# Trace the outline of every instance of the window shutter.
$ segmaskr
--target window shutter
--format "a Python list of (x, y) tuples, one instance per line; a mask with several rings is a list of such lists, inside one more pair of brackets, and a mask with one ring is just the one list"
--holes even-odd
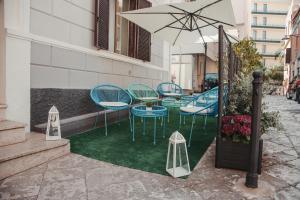
[[(129, 27), (128, 50), (128, 56), (136, 58), (136, 53), (137, 35), (137, 25), (131, 22), (129, 22)], [(139, 0), (130, 0), (129, 3), (129, 10), (135, 10), (137, 9), (138, 1)]]
[[(138, 27), (137, 30), (137, 37), (136, 54), (136, 58), (146, 61), (150, 61), (151, 53), (151, 33), (140, 27)], [(151, 7), (151, 3), (149, 1), (145, 0), (139, 0), (138, 4), (138, 8), (140, 9), (144, 8)]]
[(108, 50), (109, 38), (109, 0), (95, 0), (95, 21), (94, 40), (95, 46), (99, 49), (103, 49)]

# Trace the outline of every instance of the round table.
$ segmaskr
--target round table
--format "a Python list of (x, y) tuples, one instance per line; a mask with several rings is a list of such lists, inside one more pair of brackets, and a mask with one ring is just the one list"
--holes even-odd
[(151, 110), (145, 107), (147, 106), (144, 105), (138, 105), (140, 106), (135, 106), (131, 109), (132, 119), (132, 123), (133, 127), (132, 132), (132, 140), (135, 141), (135, 117), (139, 117), (143, 118), (143, 135), (145, 135), (145, 132), (146, 118), (154, 118), (154, 124), (153, 141), (154, 146), (156, 143), (156, 118), (161, 117), (162, 117), (163, 127), (163, 137), (165, 137), (165, 118), (167, 115), (167, 108), (163, 106), (153, 106), (152, 105)]

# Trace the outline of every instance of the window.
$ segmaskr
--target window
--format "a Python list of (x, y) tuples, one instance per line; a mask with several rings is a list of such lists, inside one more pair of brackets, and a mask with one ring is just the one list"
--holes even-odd
[(262, 53), (266, 53), (266, 45), (262, 45)]
[(266, 31), (263, 31), (262, 38), (262, 39), (266, 40)]
[(263, 4), (263, 11), (266, 12), (267, 12), (268, 9), (267, 4)]
[(253, 17), (253, 24), (256, 25), (257, 23), (257, 17)]
[(253, 34), (252, 35), (253, 39), (256, 39), (257, 37), (257, 31), (255, 30), (253, 30)]
[(263, 17), (263, 25), (267, 25), (267, 17)]
[(254, 3), (253, 6), (253, 11), (257, 11), (257, 3)]
[(119, 16), (119, 13), (130, 10), (133, 10), (142, 8), (151, 7), (151, 3), (146, 0), (116, 0), (115, 7), (115, 15), (116, 13), (115, 22), (115, 52), (132, 57), (147, 61), (150, 61), (151, 45), (151, 35), (150, 33), (125, 19)]
[(99, 49), (108, 49), (109, 35), (109, 0), (96, 0), (95, 3), (95, 22), (94, 41), (94, 45)]
[(120, 13), (129, 10), (129, 0), (116, 0), (115, 7), (115, 15), (116, 13), (115, 22), (115, 52), (120, 54), (127, 55), (128, 55), (128, 51), (129, 31), (129, 23), (126, 19), (119, 16)]

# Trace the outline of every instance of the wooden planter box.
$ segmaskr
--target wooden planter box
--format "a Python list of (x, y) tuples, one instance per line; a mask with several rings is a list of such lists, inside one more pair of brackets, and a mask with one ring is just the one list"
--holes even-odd
[[(219, 142), (217, 159), (218, 159), (216, 167), (219, 168), (227, 168), (248, 171), (250, 164), (250, 144), (237, 143), (233, 142), (230, 140), (224, 140), (222, 137)], [(259, 155), (258, 170), (258, 174), (262, 173), (261, 172), (262, 152), (263, 146), (263, 142), (262, 138), (259, 142)]]

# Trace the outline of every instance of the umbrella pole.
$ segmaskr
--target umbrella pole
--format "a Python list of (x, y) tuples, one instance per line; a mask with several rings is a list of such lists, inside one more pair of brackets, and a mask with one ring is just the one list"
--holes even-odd
[(204, 44), (205, 49), (205, 53), (204, 64), (204, 71), (203, 75), (204, 73), (203, 82), (203, 89), (205, 92), (205, 87), (206, 79), (205, 81), (206, 76), (206, 72), (207, 60), (207, 43)]

